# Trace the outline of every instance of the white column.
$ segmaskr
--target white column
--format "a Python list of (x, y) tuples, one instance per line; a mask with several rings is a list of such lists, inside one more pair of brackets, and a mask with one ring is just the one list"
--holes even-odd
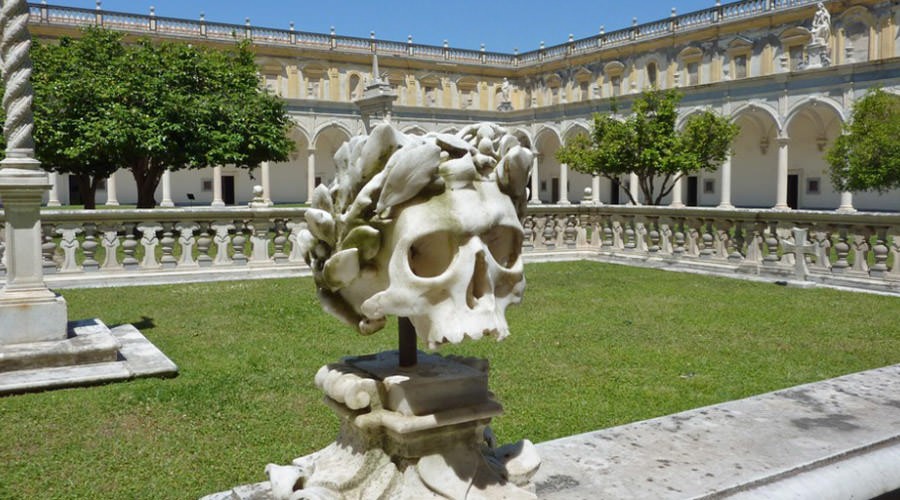
[(315, 150), (311, 148), (308, 152), (308, 160), (307, 164), (308, 168), (307, 189), (307, 203), (311, 203), (313, 196), (313, 192), (315, 188), (315, 177), (316, 179), (315, 170)]
[[(629, 174), (629, 191), (632, 197), (635, 200), (634, 205), (640, 205), (639, 196), (640, 198), (639, 179), (637, 175), (633, 172)], [(629, 199), (629, 205), (631, 202)]]
[(778, 145), (778, 159), (777, 172), (776, 195), (776, 203), (773, 209), (778, 210), (791, 210), (787, 203), (788, 173), (788, 151), (789, 139), (781, 137), (777, 139)]
[(162, 200), (159, 206), (162, 207), (174, 207), (174, 203), (171, 196), (171, 170), (165, 170), (162, 176), (161, 183), (162, 181)]
[(59, 192), (58, 181), (59, 177), (57, 172), (49, 172), (49, 179), (50, 187), (47, 206), (50, 207), (56, 207), (61, 206), (59, 198)]
[(567, 205), (571, 204), (571, 203), (568, 197), (568, 165), (564, 163), (560, 163), (559, 182), (559, 191), (560, 189), (559, 199), (556, 204), (563, 205)]
[(273, 203), (271, 197), (270, 165), (271, 164), (267, 161), (261, 163), (261, 179), (263, 191), (263, 198), (266, 205), (271, 206)]
[(853, 196), (852, 192), (841, 192), (841, 198), (840, 205), (837, 210), (838, 212), (843, 213), (852, 213), (857, 211), (853, 205)]
[(599, 192), (600, 190), (600, 178), (597, 174), (592, 177), (592, 195), (591, 200), (593, 204), (597, 205), (601, 205)]
[(225, 205), (222, 195), (222, 166), (215, 166), (213, 169), (213, 199), (210, 206), (219, 207)]
[(734, 206), (731, 201), (731, 193), (732, 185), (731, 181), (732, 175), (732, 168), (731, 155), (729, 154), (722, 165), (721, 170), (720, 202), (717, 208), (728, 209), (732, 209)]
[(117, 172), (113, 172), (107, 179), (107, 195), (106, 206), (119, 206), (120, 204), (117, 198), (117, 189), (116, 182)]
[(531, 194), (529, 204), (541, 204), (540, 195), (540, 185), (539, 162), (540, 154), (535, 153), (533, 157), (533, 165), (531, 175)]
[(673, 208), (682, 208), (685, 206), (683, 202), (682, 188), (683, 184), (684, 176), (679, 176), (675, 182), (673, 186), (672, 192), (672, 200), (669, 206)]

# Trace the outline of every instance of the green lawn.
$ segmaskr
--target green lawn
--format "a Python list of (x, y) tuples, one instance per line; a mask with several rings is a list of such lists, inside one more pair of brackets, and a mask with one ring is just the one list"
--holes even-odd
[[(170, 286), (65, 291), (71, 318), (99, 317), (108, 324), (134, 323), (181, 367), (179, 377), (0, 398), (0, 498), (133, 499), (193, 498), (264, 478), (263, 468), (267, 462), (285, 463), (326, 445), (337, 432), (337, 420), (324, 406), (312, 379), (319, 366), (345, 356), (395, 347), (395, 325), (371, 337), (359, 337), (319, 310), (310, 278)], [(492, 365), (491, 386), (508, 413), (494, 421), (494, 428), (502, 443), (528, 437), (536, 442), (634, 421), (866, 369), (900, 363), (900, 325), (897, 321), (899, 299), (823, 289), (804, 290), (750, 282), (593, 263), (553, 263), (527, 266), (529, 285), (524, 304), (507, 311), (513, 333), (506, 342), (472, 342), (442, 350), (490, 358)]]

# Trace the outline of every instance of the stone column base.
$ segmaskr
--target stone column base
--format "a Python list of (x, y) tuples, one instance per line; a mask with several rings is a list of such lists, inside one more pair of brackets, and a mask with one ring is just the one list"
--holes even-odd
[(33, 342), (56, 341), (65, 339), (67, 335), (67, 306), (64, 298), (45, 289), (39, 289), (35, 291), (14, 291), (8, 290), (0, 290), (0, 346)]
[(541, 463), (532, 442), (526, 441), (497, 448), (488, 425), (492, 417), (502, 414), (502, 406), (495, 401), (487, 388), (488, 363), (482, 359), (447, 357), (419, 353), (419, 364), (409, 369), (399, 368), (397, 350), (369, 356), (354, 357), (319, 369), (315, 383), (326, 393), (326, 401), (341, 419), (341, 431), (336, 441), (321, 451), (297, 459), (287, 466), (271, 464), (265, 468), (270, 481), (208, 496), (208, 500), (231, 498), (280, 499), (299, 498), (334, 499), (367, 498), (439, 499), (537, 499), (530, 480)]

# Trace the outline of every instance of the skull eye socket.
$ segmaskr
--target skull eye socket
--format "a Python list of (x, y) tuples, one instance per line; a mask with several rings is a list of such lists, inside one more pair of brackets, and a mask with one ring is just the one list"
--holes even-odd
[(505, 268), (509, 268), (517, 262), (520, 254), (523, 238), (522, 231), (518, 228), (503, 225), (493, 227), (481, 236), (482, 241), (488, 248), (495, 262)]
[(409, 267), (414, 275), (424, 278), (432, 278), (440, 275), (447, 270), (457, 254), (459, 246), (456, 237), (449, 232), (439, 231), (419, 237), (410, 247), (408, 254)]

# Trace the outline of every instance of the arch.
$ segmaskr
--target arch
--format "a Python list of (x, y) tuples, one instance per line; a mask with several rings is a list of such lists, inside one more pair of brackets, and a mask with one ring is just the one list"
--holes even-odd
[(533, 142), (532, 138), (526, 130), (522, 128), (509, 129), (509, 133), (517, 138), (522, 146), (532, 150), (534, 150), (533, 146)]
[(828, 164), (824, 157), (824, 153), (828, 145), (837, 137), (841, 135), (843, 121), (840, 107), (819, 96), (809, 96), (798, 102), (789, 112), (785, 122), (785, 135), (791, 139), (788, 147), (789, 165), (789, 175), (795, 176), (798, 188), (796, 192), (797, 207), (801, 209), (833, 209), (841, 205), (840, 192), (831, 184)]
[(413, 135), (419, 136), (423, 136), (428, 133), (425, 129), (418, 125), (411, 125), (402, 129), (403, 133)]
[[(810, 106), (814, 107), (821, 104), (831, 109), (835, 113), (842, 123), (847, 122), (847, 117), (841, 105), (831, 97), (823, 96), (814, 95), (810, 96), (806, 96), (792, 106), (788, 112), (784, 124), (784, 129), (788, 129), (791, 125), (793, 120), (798, 114), (804, 112)], [(821, 115), (817, 113), (817, 116), (821, 117)]]
[(577, 122), (569, 125), (563, 132), (562, 136), (567, 140), (575, 136), (580, 134), (584, 134), (590, 136), (590, 129), (588, 125), (581, 123)]
[(316, 129), (313, 135), (314, 138), (311, 144), (313, 148), (318, 148), (321, 139), (332, 130), (337, 130), (344, 134), (347, 140), (354, 135), (346, 125), (338, 122), (329, 122)]
[(712, 111), (712, 108), (709, 106), (698, 106), (687, 109), (679, 114), (676, 120), (675, 129), (679, 131), (683, 130), (684, 127), (690, 117), (707, 111)]
[(731, 116), (732, 121), (737, 121), (738, 118), (745, 114), (762, 113), (772, 120), (775, 124), (776, 130), (779, 134), (784, 130), (783, 123), (775, 109), (765, 103), (757, 101), (752, 101), (742, 104), (733, 110), (730, 116)]
[[(541, 142), (543, 138), (549, 134), (557, 143), (562, 143), (562, 137), (558, 131), (551, 127), (545, 126), (541, 126), (538, 130), (534, 135), (534, 143), (537, 147), (537, 143)], [(544, 151), (539, 151), (542, 153)]]
[(877, 25), (877, 20), (866, 7), (859, 5), (850, 8), (839, 16), (837, 24), (843, 36), (844, 48), (844, 56), (850, 62), (863, 62), (869, 60), (872, 54), (873, 27)]

